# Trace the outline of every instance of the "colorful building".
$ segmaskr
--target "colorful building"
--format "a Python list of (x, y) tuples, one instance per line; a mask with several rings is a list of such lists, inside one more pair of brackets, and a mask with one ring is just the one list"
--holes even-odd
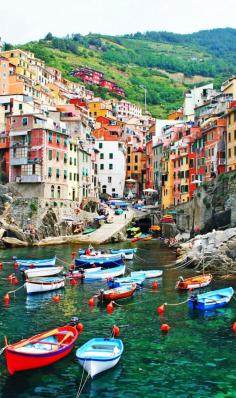
[(227, 159), (227, 171), (231, 171), (236, 169), (236, 101), (232, 101), (230, 105), (230, 107), (227, 113), (227, 133), (226, 131), (227, 139), (226, 138), (227, 143), (226, 153)]

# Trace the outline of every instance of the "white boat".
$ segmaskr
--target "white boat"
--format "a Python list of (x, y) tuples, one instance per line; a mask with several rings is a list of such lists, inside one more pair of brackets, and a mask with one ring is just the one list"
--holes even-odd
[(139, 271), (135, 271), (131, 272), (131, 277), (145, 276), (145, 278), (154, 278), (161, 277), (163, 273), (163, 271), (161, 270), (141, 270)]
[(28, 269), (24, 271), (25, 276), (28, 280), (28, 278), (43, 277), (57, 275), (63, 271), (64, 267), (43, 267), (41, 268), (36, 268)]
[(94, 272), (85, 272), (84, 276), (85, 280), (105, 280), (109, 278), (112, 278), (126, 274), (125, 273), (125, 265), (120, 265), (120, 266), (112, 268), (110, 268), (99, 270), (98, 271), (94, 270)]
[(47, 278), (37, 278), (30, 280), (25, 283), (25, 287), (27, 292), (27, 294), (41, 293), (45, 292), (59, 289), (65, 286), (65, 278), (61, 277), (49, 277)]
[(78, 359), (80, 364), (87, 372), (92, 378), (96, 375), (113, 367), (118, 363), (122, 354), (124, 349), (122, 340), (118, 339), (110, 338), (95, 338), (90, 340), (82, 346), (76, 351), (76, 356)]

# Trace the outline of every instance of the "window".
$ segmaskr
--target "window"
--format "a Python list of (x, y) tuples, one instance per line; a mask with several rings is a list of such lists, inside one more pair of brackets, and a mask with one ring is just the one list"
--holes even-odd
[(56, 178), (59, 178), (60, 176), (60, 169), (56, 169)]
[(112, 177), (109, 176), (108, 179), (108, 183), (112, 183)]
[(61, 139), (60, 135), (57, 134), (56, 139), (56, 143), (59, 144), (60, 144)]
[(194, 159), (190, 159), (190, 168), (193, 168), (194, 166)]
[(136, 171), (138, 170), (138, 166), (136, 164), (134, 167), (135, 172)]
[(22, 118), (22, 124), (23, 126), (27, 126), (28, 124), (28, 119), (29, 118), (26, 117)]
[(200, 165), (200, 159), (197, 159), (197, 166), (199, 169)]
[(56, 160), (59, 161), (60, 161), (60, 152), (58, 151), (56, 151)]
[(99, 149), (102, 149), (103, 147), (103, 143), (99, 143)]
[(128, 146), (127, 153), (130, 154), (131, 152), (131, 148), (132, 147)]
[(231, 158), (231, 148), (229, 148), (228, 151), (228, 157)]
[(64, 170), (64, 180), (68, 179), (67, 178), (67, 170)]
[(57, 198), (60, 199), (61, 193), (61, 188), (59, 185), (57, 188)]
[(231, 133), (228, 133), (228, 142), (231, 142)]
[(236, 122), (236, 112), (234, 112), (234, 122)]
[(135, 163), (139, 162), (138, 161), (138, 157), (139, 156), (135, 155)]
[(129, 172), (131, 168), (128, 164), (127, 169)]
[(113, 168), (113, 164), (109, 164), (109, 170), (112, 170)]
[(100, 159), (104, 159), (104, 153), (100, 153)]
[(77, 181), (77, 173), (74, 173), (74, 181)]
[(19, 110), (22, 110), (23, 106), (23, 104), (19, 104)]
[(212, 148), (212, 156), (214, 156), (214, 148)]
[(203, 156), (202, 161), (202, 166), (206, 165), (205, 164), (205, 158)]
[(236, 146), (234, 146), (234, 157), (236, 157)]
[(195, 175), (193, 174), (191, 178), (192, 183), (195, 179)]
[(236, 140), (236, 130), (234, 130), (234, 140)]
[(100, 170), (104, 170), (104, 164), (100, 164)]
[(70, 157), (69, 162), (70, 166), (71, 165), (73, 164), (73, 160), (72, 157)]
[(64, 141), (64, 146), (67, 146), (68, 144), (68, 140), (65, 136)]
[(52, 169), (50, 166), (48, 169), (48, 177), (52, 177)]
[(70, 172), (69, 176), (69, 180), (72, 181), (72, 173)]
[(70, 143), (70, 151), (74, 150), (73, 149), (73, 144)]
[(127, 156), (127, 163), (130, 163), (131, 159), (131, 157), (129, 156)]
[(64, 162), (66, 165), (68, 158), (68, 157), (67, 153), (64, 153)]
[(51, 188), (51, 198), (54, 198), (54, 185), (52, 185)]
[(115, 188), (112, 188), (112, 192), (115, 193)]
[(74, 152), (78, 151), (77, 150), (77, 148), (75, 144), (74, 146)]
[(113, 153), (109, 153), (109, 159), (113, 159)]
[(48, 153), (48, 160), (52, 160), (52, 150), (49, 150)]
[(74, 166), (76, 166), (77, 162), (76, 163), (76, 158), (74, 158)]
[(52, 132), (49, 132), (48, 139), (49, 143), (52, 143), (53, 139), (53, 137)]

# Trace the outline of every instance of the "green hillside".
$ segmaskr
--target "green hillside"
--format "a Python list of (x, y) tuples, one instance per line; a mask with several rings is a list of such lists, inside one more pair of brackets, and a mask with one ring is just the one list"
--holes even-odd
[[(144, 99), (144, 90), (139, 86), (145, 86), (147, 90), (148, 109), (157, 117), (164, 117), (171, 111), (175, 110), (182, 105), (183, 94), (188, 87), (208, 82), (213, 79), (219, 88), (221, 82), (235, 72), (236, 52), (236, 29), (227, 28), (199, 32), (187, 35), (182, 35), (166, 32), (150, 32), (114, 37), (91, 34), (86, 36), (75, 34), (62, 38), (53, 37), (50, 33), (43, 39), (36, 42), (30, 42), (21, 47), (32, 51), (39, 57), (45, 60), (47, 64), (62, 70), (63, 76), (72, 80), (79, 81), (71, 76), (71, 72), (75, 67), (86, 66), (94, 68), (104, 72), (106, 78), (114, 80), (125, 89), (127, 99), (143, 105)], [(94, 86), (87, 86), (104, 98), (109, 98), (109, 93), (104, 89)], [(182, 72), (184, 76), (179, 75)]]

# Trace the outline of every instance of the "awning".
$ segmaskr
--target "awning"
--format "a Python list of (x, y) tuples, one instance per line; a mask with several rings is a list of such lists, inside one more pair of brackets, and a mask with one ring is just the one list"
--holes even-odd
[(20, 136), (25, 135), (23, 136), (27, 135), (28, 131), (10, 131), (10, 137)]

